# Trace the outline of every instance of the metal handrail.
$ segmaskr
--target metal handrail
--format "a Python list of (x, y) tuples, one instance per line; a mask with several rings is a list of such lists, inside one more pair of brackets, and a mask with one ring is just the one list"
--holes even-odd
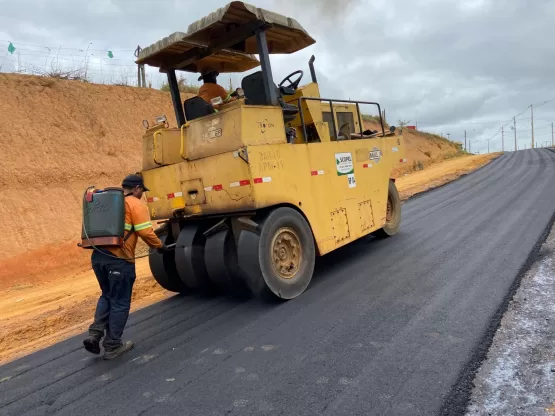
[(298, 97), (298, 104), (300, 115), (301, 122), (303, 129), (305, 143), (307, 143), (307, 132), (305, 123), (304, 118), (304, 113), (302, 105), (302, 101), (305, 100), (325, 102), (329, 102), (330, 106), (331, 115), (334, 132), (335, 137), (338, 137), (337, 127), (335, 121), (333, 106), (333, 102), (343, 103), (356, 104), (359, 122), (360, 132), (361, 138), (363, 138), (363, 128), (361, 115), (359, 105), (362, 104), (376, 105), (378, 107), (381, 129), (382, 127), (382, 136), (385, 136), (385, 132), (381, 110), (379, 103), (373, 102), (347, 100), (333, 99), (313, 97)]

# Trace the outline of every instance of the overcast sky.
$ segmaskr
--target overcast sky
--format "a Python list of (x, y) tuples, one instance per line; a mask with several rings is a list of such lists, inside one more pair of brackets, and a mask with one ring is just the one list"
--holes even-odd
[[(377, 101), (386, 109), (388, 121), (393, 125), (402, 120), (418, 123), (419, 129), (449, 135), (452, 140), (463, 140), (465, 128), (473, 151), (486, 152), (489, 138), (491, 151), (501, 150), (500, 126), (505, 125), (506, 150), (514, 150), (514, 134), (508, 121), (517, 115), (517, 135), (519, 148), (530, 147), (530, 104), (534, 105), (536, 143), (551, 140), (551, 123), (555, 118), (555, 77), (554, 41), (555, 37), (555, 1), (551, 0), (329, 0), (323, 1), (261, 0), (251, 3), (294, 18), (316, 39), (316, 44), (293, 55), (271, 56), (275, 82), (299, 68), (305, 71), (303, 82), (310, 79), (307, 62), (313, 53), (322, 96)], [(86, 54), (89, 60), (89, 76), (97, 80), (116, 82), (123, 76), (133, 80), (135, 71), (133, 51), (138, 44), (144, 47), (176, 31), (186, 31), (189, 24), (224, 5), (226, 0), (18, 0), (0, 0), (0, 65), (2, 72), (49, 68), (54, 64), (76, 68), (82, 66)], [(157, 88), (162, 79), (156, 70), (149, 69), (148, 74)], [(14, 54), (8, 52), (9, 41), (17, 48)], [(229, 83), (228, 75), (219, 77), (221, 83)], [(234, 87), (239, 85), (241, 77), (233, 77)], [(187, 77), (196, 84), (198, 75)], [(109, 50), (113, 52), (113, 59), (106, 56)]]

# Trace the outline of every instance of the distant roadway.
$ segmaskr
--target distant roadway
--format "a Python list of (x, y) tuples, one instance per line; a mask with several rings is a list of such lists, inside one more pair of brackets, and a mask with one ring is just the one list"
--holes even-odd
[(136, 347), (124, 357), (108, 362), (81, 349), (81, 335), (0, 367), (0, 415), (288, 415), (413, 415), (458, 414), (463, 410), (465, 389), (472, 380), (470, 372), (483, 351), (484, 340), (494, 332), (498, 307), (507, 299), (514, 281), (555, 213), (555, 154), (545, 148), (507, 153), (475, 172), (445, 186), (413, 198), (403, 205), (401, 233), (387, 240), (367, 238), (319, 259), (311, 287), (299, 297), (286, 303), (267, 304), (257, 301), (176, 296), (132, 314), (124, 337), (135, 340)]

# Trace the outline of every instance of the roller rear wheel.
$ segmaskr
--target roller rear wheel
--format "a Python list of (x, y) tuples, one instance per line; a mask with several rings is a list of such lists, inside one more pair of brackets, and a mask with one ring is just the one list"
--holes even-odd
[[(160, 253), (155, 249), (150, 249), (149, 264), (152, 273), (155, 279), (160, 286), (169, 291), (184, 294), (190, 291), (180, 278), (175, 267), (174, 254), (173, 250), (164, 253)], [(159, 237), (163, 244), (165, 244), (168, 237), (167, 235), (160, 235)]]
[(311, 228), (302, 215), (294, 209), (282, 207), (271, 211), (260, 225), (260, 234), (249, 231), (242, 231), (239, 238), (238, 251), (239, 265), (246, 282), (253, 293), (258, 296), (265, 298), (293, 299), (305, 291), (311, 281), (315, 262), (315, 247)]
[(387, 204), (386, 213), (386, 224), (381, 228), (371, 234), (379, 238), (386, 238), (397, 234), (400, 228), (401, 220), (401, 201), (396, 187), (394, 182), (390, 179), (389, 183)]

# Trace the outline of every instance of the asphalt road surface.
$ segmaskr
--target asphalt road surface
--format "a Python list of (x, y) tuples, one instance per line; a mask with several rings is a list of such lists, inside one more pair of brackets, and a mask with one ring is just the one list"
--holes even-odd
[[(109, 363), (81, 349), (81, 335), (0, 368), (0, 415), (167, 415), (172, 414), (195, 415), (437, 415), (445, 401), (458, 392), (451, 389), (473, 358), (497, 310), (555, 212), (555, 154), (543, 148), (505, 154), (477, 172), (404, 203), (401, 233), (385, 241), (369, 237), (319, 260), (312, 284), (301, 297), (285, 303), (268, 305), (254, 300), (206, 299), (177, 296), (132, 314), (125, 335), (136, 342), (135, 350)], [(446, 413), (455, 414), (461, 411), (456, 405)]]

